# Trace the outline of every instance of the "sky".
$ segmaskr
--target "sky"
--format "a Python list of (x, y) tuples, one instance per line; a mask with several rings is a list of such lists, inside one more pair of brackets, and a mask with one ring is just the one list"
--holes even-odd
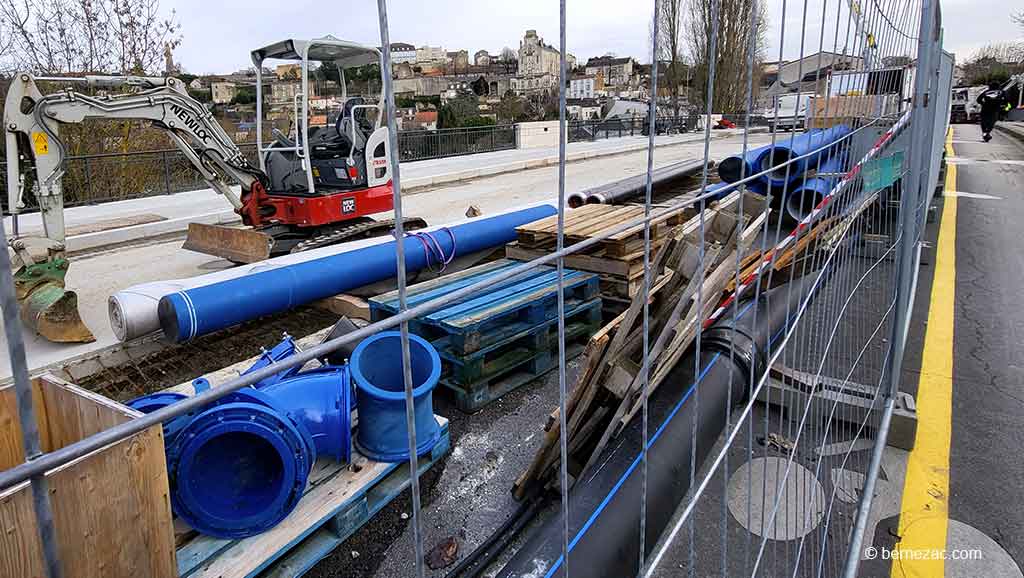
[[(184, 40), (175, 53), (175, 60), (191, 73), (225, 73), (249, 66), (249, 50), (286, 38), (313, 38), (327, 34), (372, 45), (380, 44), (375, 0), (343, 0), (339, 2), (308, 0), (221, 0), (162, 0), (162, 8), (175, 11)], [(558, 46), (559, 1), (555, 0), (388, 0), (391, 41), (469, 50), (470, 55), (482, 48), (496, 54), (505, 46), (516, 48), (526, 29), (535, 29), (550, 44)], [(599, 0), (567, 0), (567, 40), (569, 51), (580, 60), (609, 53), (650, 62), (649, 29), (652, 0), (647, 2)], [(979, 47), (994, 41), (1024, 40), (1024, 30), (1009, 19), (1017, 0), (943, 0), (942, 5), (945, 28), (944, 46), (962, 61)], [(784, 59), (795, 59), (801, 52), (801, 28), (804, 32), (804, 54), (817, 51), (822, 25), (822, 6), (827, 6), (825, 49), (832, 49), (835, 43), (836, 6), (846, 6), (847, 0), (768, 0), (769, 35), (768, 60), (778, 59), (781, 32)], [(838, 52), (843, 50), (847, 13), (844, 8), (839, 18), (841, 31)], [(885, 6), (905, 5), (905, 0), (861, 0)], [(889, 33), (889, 41), (911, 48), (910, 41)], [(882, 40), (888, 27), (879, 22), (878, 35)], [(781, 18), (784, 2), (787, 17)]]

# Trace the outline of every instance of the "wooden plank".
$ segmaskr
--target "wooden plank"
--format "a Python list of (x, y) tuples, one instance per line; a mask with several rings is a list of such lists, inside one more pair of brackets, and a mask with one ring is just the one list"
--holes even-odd
[[(602, 258), (601, 253), (593, 254), (572, 254), (564, 257), (564, 265), (569, 268), (585, 271), (608, 274), (623, 277), (632, 278), (643, 274), (643, 262), (630, 262), (623, 260)], [(506, 248), (506, 257), (521, 261), (530, 261), (548, 255), (550, 251), (540, 250), (523, 247), (517, 244), (508, 244)]]
[(345, 294), (342, 294), (315, 301), (312, 306), (329, 311), (335, 314), (353, 319), (361, 319), (366, 321), (370, 321), (370, 309), (367, 301), (357, 296)]

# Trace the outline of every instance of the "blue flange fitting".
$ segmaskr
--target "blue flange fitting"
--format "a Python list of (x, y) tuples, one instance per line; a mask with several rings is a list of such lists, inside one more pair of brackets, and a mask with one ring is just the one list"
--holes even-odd
[[(379, 333), (364, 340), (355, 348), (350, 360), (350, 367), (357, 390), (357, 406), (360, 421), (355, 442), (361, 453), (374, 460), (385, 462), (401, 462), (409, 459), (408, 431), (406, 417), (403, 369), (400, 332), (391, 331)], [(436, 349), (427, 341), (418, 336), (410, 334), (409, 341), (415, 420), (414, 426), (417, 437), (417, 454), (422, 455), (430, 451), (440, 438), (440, 429), (434, 417), (432, 405), (432, 391), (438, 382), (441, 370), (441, 361)]]
[(221, 538), (241, 538), (257, 534), (271, 528), (287, 516), (300, 500), (313, 464), (319, 455), (347, 462), (351, 455), (351, 430), (350, 377), (347, 367), (328, 366), (286, 378), (264, 387), (238, 390), (210, 404), (179, 432), (167, 455), (172, 505), (176, 514), (199, 532)]

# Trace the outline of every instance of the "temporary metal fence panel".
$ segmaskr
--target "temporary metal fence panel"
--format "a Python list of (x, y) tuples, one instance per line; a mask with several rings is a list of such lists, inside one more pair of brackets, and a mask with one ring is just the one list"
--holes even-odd
[[(42, 472), (159, 422), (203, 406), (231, 392), (387, 328), (400, 327), (409, 448), (416, 449), (409, 350), (409, 321), (542, 265), (554, 263), (561, 278), (566, 257), (597, 248), (604, 241), (639, 227), (642, 231), (642, 286), (626, 314), (638, 322), (628, 339), (643, 345), (608, 431), (616, 440), (595, 453), (589, 471), (565, 458), (555, 462), (551, 503), (526, 509), (544, 518), (497, 575), (510, 576), (854, 576), (878, 518), (869, 514), (891, 430), (907, 425), (899, 379), (920, 255), (924, 219), (934, 187), (937, 132), (944, 132), (951, 59), (941, 53), (941, 17), (935, 0), (885, 0), (869, 3), (825, 2), (809, 13), (809, 3), (776, 0), (778, 60), (792, 63), (795, 80), (820, 84), (841, 59), (870, 74), (896, 60), (912, 62), (915, 85), (910, 101), (900, 110), (877, 106), (889, 95), (868, 93), (828, 97), (814, 111), (816, 121), (851, 129), (819, 148), (784, 161), (773, 153), (800, 137), (792, 132), (740, 133), (736, 155), (766, 145), (770, 161), (738, 180), (735, 217), (728, 227), (706, 218), (720, 194), (707, 191), (715, 174), (705, 168), (696, 191), (667, 205), (654, 205), (650, 183), (657, 159), (653, 131), (648, 131), (647, 189), (643, 216), (568, 245), (565, 234), (566, 142), (642, 134), (644, 125), (657, 127), (655, 102), (649, 103), (647, 118), (620, 126), (566, 122), (565, 82), (560, 92), (558, 195), (560, 204), (552, 252), (430, 301), (408, 306), (403, 243), (396, 255), (399, 306), (397, 315), (334, 339), (168, 407), (0, 472), (0, 489), (40, 476)], [(665, 283), (653, 270), (660, 257), (654, 229), (685, 204), (697, 220), (682, 238), (696, 249), (686, 255), (695, 272), (675, 302), (693, 304), (693, 323), (669, 326), (653, 313), (652, 294)], [(726, 43), (745, 54), (743, 65), (729, 69), (715, 58), (703, 70), (704, 116), (714, 112), (724, 73), (744, 86), (747, 113), (741, 126), (751, 126), (761, 1), (745, 2), (741, 42), (722, 37), (723, 2), (709, 1), (707, 55)], [(547, 431), (523, 432), (523, 443), (537, 443), (553, 431), (561, 457), (580, 448), (569, 443), (575, 377), (566, 364), (564, 297), (559, 293), (557, 385), (558, 402)], [(808, 172), (787, 175), (787, 190), (766, 189), (780, 204), (786, 194), (811, 195), (812, 185), (824, 187), (821, 196), (798, 198), (799, 220), (789, 220), (778, 210), (748, 233), (744, 216), (758, 197), (746, 193), (770, 171), (794, 171), (810, 158)], [(411, 450), (411, 545), (402, 555), (403, 575), (426, 576), (426, 529), (441, 522), (421, 500), (416, 452)], [(413, 157), (445, 156), (446, 145), (414, 132), (403, 138), (388, 113), (393, 148)], [(25, 374), (24, 354), (20, 355), (8, 262), (2, 262), (4, 307), (16, 378)], [(442, 137), (464, 148), (507, 146), (508, 141), (469, 129)], [(377, 0), (384, 69), (391, 69), (387, 0)], [(400, 155), (392, 156), (397, 237), (403, 236)], [(561, 75), (567, 75), (566, 5), (560, 1)], [(35, 505), (45, 544), (49, 508), (42, 489)], [(688, 336), (692, 343), (668, 362), (664, 347)], [(652, 21), (652, 58), (659, 56), (661, 17)], [(843, 159), (841, 170), (819, 171), (829, 155)], [(703, 157), (710, 160), (711, 126), (703, 126)], [(654, 0), (654, 15), (661, 15), (667, 0)], [(667, 362), (668, 378), (657, 378)]]

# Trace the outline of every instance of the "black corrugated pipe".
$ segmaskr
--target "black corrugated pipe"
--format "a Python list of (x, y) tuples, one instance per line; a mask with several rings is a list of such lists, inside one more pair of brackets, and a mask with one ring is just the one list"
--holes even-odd
[[(631, 197), (643, 194), (646, 189), (646, 173), (626, 178), (615, 182), (583, 191), (579, 195), (585, 199), (586, 204), (613, 204), (622, 203)], [(706, 165), (710, 168), (714, 166), (714, 161), (705, 161), (701, 159), (690, 159), (677, 162), (658, 168), (652, 172), (652, 187), (656, 188), (667, 186), (675, 180), (686, 178), (700, 172)], [(571, 207), (577, 201), (579, 197), (575, 197), (569, 201)]]
[[(741, 303), (735, 327), (731, 313), (703, 333), (699, 358), (691, 349), (649, 399), (649, 422), (652, 429), (648, 452), (646, 547), (649, 554), (689, 487), (693, 426), (698, 404), (687, 403), (697, 386), (701, 387), (697, 435), (696, 464), (701, 464), (724, 429), (729, 387), (733, 403), (745, 402), (750, 375), (759, 376), (766, 370), (766, 348), (785, 329), (787, 314), (795, 313), (818, 275), (814, 274), (764, 293), (758, 301)], [(640, 456), (642, 431), (640, 420), (634, 420), (615, 445), (606, 449), (593, 472), (586, 472), (569, 493), (570, 539), (569, 565), (572, 578), (633, 576), (638, 572), (641, 482)], [(537, 530), (497, 576), (501, 578), (545, 578), (566, 576), (561, 558), (562, 520), (556, 514)], [(695, 384), (695, 364), (699, 361), (701, 372)]]

